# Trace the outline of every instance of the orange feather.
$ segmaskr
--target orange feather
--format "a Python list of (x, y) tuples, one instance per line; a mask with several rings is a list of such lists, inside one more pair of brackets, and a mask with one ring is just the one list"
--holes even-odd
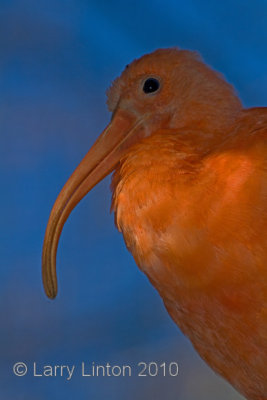
[[(267, 151), (267, 108), (244, 109), (232, 88), (221, 76), (206, 66), (196, 53), (174, 49), (157, 50), (133, 62), (113, 84), (108, 94), (108, 105), (114, 116), (110, 125), (87, 155), (63, 189), (51, 214), (44, 245), (43, 262), (44, 285), (49, 296), (54, 297), (56, 293), (55, 261), (57, 244), (62, 227), (72, 208), (101, 178), (115, 168), (112, 184), (115, 221), (138, 265), (158, 290), (170, 315), (206, 362), (250, 400), (267, 400)], [(145, 94), (143, 85), (148, 79), (157, 80), (159, 87)], [(110, 138), (122, 131), (126, 131), (124, 138), (114, 145)], [(104, 155), (102, 148), (110, 140)]]

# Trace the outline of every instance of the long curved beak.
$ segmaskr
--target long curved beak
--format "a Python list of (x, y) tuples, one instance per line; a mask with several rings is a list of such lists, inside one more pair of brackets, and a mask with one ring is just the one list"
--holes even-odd
[(52, 299), (56, 297), (57, 291), (56, 258), (58, 243), (64, 225), (70, 213), (83, 197), (101, 180), (113, 170), (129, 147), (145, 136), (143, 125), (144, 119), (137, 119), (137, 117), (128, 111), (118, 109), (115, 114), (110, 123), (102, 133), (70, 177), (62, 189), (57, 198), (52, 209), (47, 226), (43, 245), (42, 264), (42, 272), (44, 289), (48, 297)]

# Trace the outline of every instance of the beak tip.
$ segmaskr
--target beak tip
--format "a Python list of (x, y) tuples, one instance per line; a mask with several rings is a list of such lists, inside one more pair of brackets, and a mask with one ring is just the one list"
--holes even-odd
[(56, 298), (57, 294), (57, 292), (49, 292), (51, 293), (46, 293), (47, 297), (52, 300), (54, 300)]
[(57, 294), (57, 289), (56, 289), (49, 287), (45, 286), (44, 288), (46, 296), (50, 299), (53, 300), (56, 298)]

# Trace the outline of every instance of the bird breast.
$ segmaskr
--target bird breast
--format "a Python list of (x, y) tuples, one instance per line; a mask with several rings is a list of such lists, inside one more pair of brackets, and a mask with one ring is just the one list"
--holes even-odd
[[(113, 193), (113, 208), (115, 212), (115, 221), (119, 230), (123, 233), (124, 239), (136, 262), (159, 292), (171, 316), (184, 333), (188, 336), (199, 353), (214, 369), (242, 391), (252, 381), (262, 384), (265, 368), (266, 357), (260, 356), (266, 345), (266, 333), (262, 329), (266, 315), (263, 309), (266, 294), (258, 279), (259, 274), (265, 275), (264, 270), (267, 260), (265, 235), (260, 236), (257, 232), (265, 232), (266, 222), (266, 192), (263, 197), (261, 176), (255, 173), (253, 165), (249, 158), (235, 152), (220, 153), (201, 161), (196, 158), (190, 153), (174, 151), (174, 145), (152, 146), (152, 139), (140, 147), (136, 146), (122, 161), (115, 172), (112, 183)], [(248, 387), (246, 392), (253, 397), (252, 388)], [(252, 379), (251, 374), (253, 370), (259, 373)]]

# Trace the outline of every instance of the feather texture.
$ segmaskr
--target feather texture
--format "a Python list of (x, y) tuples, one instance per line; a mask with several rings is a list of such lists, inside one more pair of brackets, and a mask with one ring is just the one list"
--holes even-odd
[(226, 134), (226, 139), (208, 149), (198, 145), (205, 132), (179, 131), (158, 131), (132, 148), (123, 159), (115, 172), (112, 184), (115, 221), (138, 265), (158, 290), (171, 317), (189, 338), (203, 359), (216, 371), (223, 376), (249, 399), (261, 400), (266, 399), (267, 387), (267, 283), (267, 238), (266, 234), (267, 218), (267, 109), (251, 109), (243, 112)]

